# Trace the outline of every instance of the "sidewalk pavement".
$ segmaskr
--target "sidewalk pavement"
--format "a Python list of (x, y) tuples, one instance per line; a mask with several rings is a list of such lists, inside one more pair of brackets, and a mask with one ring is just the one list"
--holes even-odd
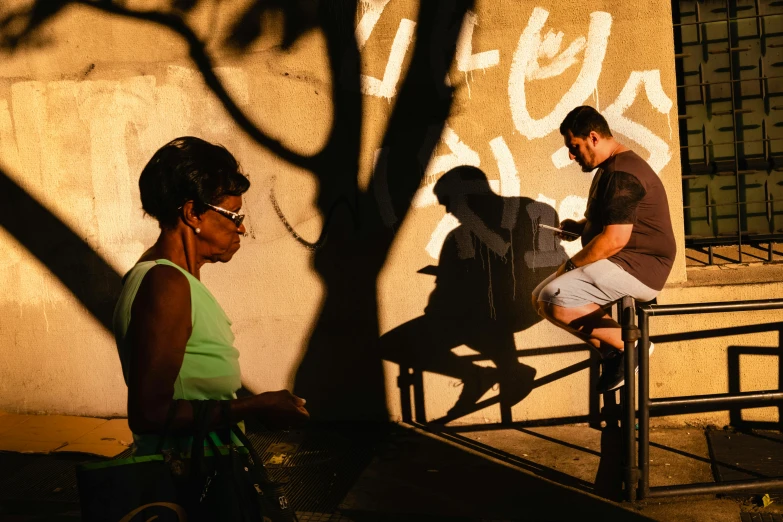
[[(472, 427), (444, 427), (397, 425), (380, 427), (319, 425), (302, 432), (251, 432), (251, 439), (262, 452), (272, 474), (288, 480), (289, 495), (302, 521), (441, 520), (637, 520), (734, 522), (747, 520), (783, 520), (781, 502), (762, 508), (754, 497), (722, 498), (708, 496), (656, 499), (630, 504), (619, 501), (618, 433), (581, 426), (567, 426), (528, 428), (491, 425)], [(0, 522), (58, 521), (73, 522), (80, 520), (73, 470), (78, 463), (114, 457), (127, 451), (131, 438), (126, 421), (51, 415), (31, 416), (0, 413)], [(654, 486), (713, 481), (712, 461), (703, 429), (652, 429), (651, 482)]]

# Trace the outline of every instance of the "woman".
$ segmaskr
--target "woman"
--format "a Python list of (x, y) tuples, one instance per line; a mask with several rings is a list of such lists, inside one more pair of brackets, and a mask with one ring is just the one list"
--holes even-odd
[[(305, 401), (284, 390), (237, 399), (235, 393), (241, 386), (237, 351), (234, 347), (230, 321), (210, 292), (200, 281), (200, 269), (206, 263), (229, 262), (240, 246), (240, 239), (244, 234), (241, 195), (248, 190), (250, 182), (240, 171), (236, 159), (224, 148), (193, 137), (180, 137), (159, 149), (143, 170), (139, 182), (143, 210), (158, 221), (161, 231), (156, 243), (145, 253), (125, 277), (123, 289), (114, 313), (114, 330), (128, 392), (128, 420), (136, 442), (136, 455), (154, 454), (171, 408), (173, 416), (169, 431), (181, 436), (168, 438), (164, 446), (187, 452), (190, 444), (188, 435), (194, 428), (194, 400), (230, 400), (231, 420), (235, 422), (251, 416), (258, 416), (263, 423), (282, 426), (304, 422), (309, 416), (304, 406)], [(226, 422), (216, 410), (212, 415), (210, 427), (216, 428)]]

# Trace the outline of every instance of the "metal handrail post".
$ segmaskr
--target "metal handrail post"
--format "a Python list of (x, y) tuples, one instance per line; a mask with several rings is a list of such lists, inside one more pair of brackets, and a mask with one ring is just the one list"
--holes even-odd
[[(779, 349), (778, 358), (778, 390), (783, 393), (783, 327), (778, 332), (778, 345)], [(780, 425), (780, 430), (783, 431), (783, 402), (778, 407), (778, 421)]]
[[(623, 422), (625, 427), (623, 440), (626, 445), (625, 490), (626, 499), (630, 501), (667, 496), (712, 493), (727, 493), (776, 489), (783, 487), (783, 477), (714, 483), (691, 484), (657, 487), (651, 487), (649, 479), (650, 415), (688, 413), (694, 410), (717, 411), (732, 407), (759, 407), (774, 404), (783, 404), (783, 384), (779, 383), (778, 390), (650, 399), (649, 394), (649, 325), (652, 316), (682, 315), (729, 312), (783, 309), (783, 299), (773, 299), (732, 302), (697, 303), (673, 305), (645, 305), (636, 309), (633, 299), (625, 298), (621, 301), (620, 320), (625, 351), (625, 380)], [(633, 342), (641, 338), (639, 358), (639, 427), (638, 468), (634, 451), (636, 442), (634, 429), (635, 419), (634, 385), (636, 352)], [(639, 329), (634, 326), (634, 313), (638, 314)], [(689, 407), (693, 410), (668, 413), (669, 409), (681, 410)], [(780, 338), (783, 343), (783, 329), (780, 329)], [(780, 370), (783, 375), (783, 362), (780, 362)]]
[(650, 423), (649, 372), (650, 368), (649, 355), (649, 347), (650, 343), (648, 314), (644, 308), (637, 308), (638, 326), (640, 331), (639, 370), (639, 447), (638, 463), (640, 470), (639, 490), (637, 495), (639, 500), (643, 500), (649, 496), (649, 471)]
[(635, 430), (636, 418), (635, 411), (636, 407), (635, 394), (636, 342), (639, 337), (638, 330), (635, 325), (635, 301), (631, 296), (622, 297), (621, 311), (621, 334), (624, 344), (625, 384), (623, 392), (625, 399), (623, 418), (625, 442), (625, 483), (626, 497), (629, 502), (635, 501), (638, 476), (638, 469), (636, 465), (636, 440)]

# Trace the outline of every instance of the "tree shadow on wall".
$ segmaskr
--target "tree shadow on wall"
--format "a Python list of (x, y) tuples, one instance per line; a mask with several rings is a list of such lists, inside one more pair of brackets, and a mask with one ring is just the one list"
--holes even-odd
[[(282, 22), (281, 48), (288, 49), (306, 32), (317, 28), (323, 32), (332, 76), (333, 125), (325, 148), (310, 157), (288, 149), (265, 132), (236, 104), (216, 74), (204, 40), (187, 24), (188, 13), (209, 2), (205, 0), (173, 0), (157, 3), (157, 10), (141, 10), (122, 0), (39, 0), (0, 7), (0, 46), (12, 52), (22, 45), (46, 45), (45, 24), (72, 5), (164, 27), (186, 42), (191, 59), (228, 114), (253, 141), (291, 165), (310, 171), (320, 185), (316, 203), (321, 216), (326, 216), (328, 240), (313, 256), (313, 266), (323, 281), (325, 295), (295, 378), (295, 392), (305, 397), (315, 420), (388, 420), (378, 327), (377, 280), (399, 228), (388, 226), (403, 222), (426, 169), (420, 158), (431, 158), (451, 109), (453, 89), (443, 83), (453, 61), (461, 22), (474, 3), (470, 0), (421, 0), (416, 21), (416, 35), (409, 68), (401, 83), (382, 143), (385, 177), (374, 176), (366, 190), (359, 189), (358, 178), (363, 117), (360, 84), (361, 59), (354, 30), (359, 0), (253, 0), (237, 12), (225, 45), (242, 53), (261, 36), (269, 15)], [(437, 288), (425, 315), (384, 336), (381, 345), (387, 359), (423, 368), (428, 366), (467, 382), (453, 414), (459, 416), (483, 406), (475, 404), (488, 382), (500, 383), (505, 419), (510, 418), (510, 406), (531, 391), (533, 370), (513, 358), (513, 335), (538, 321), (529, 302), (530, 290), (561, 261), (524, 258), (562, 249), (539, 247), (548, 238), (533, 228), (536, 220), (551, 224), (558, 222), (552, 208), (523, 198), (501, 198), (485, 192), (466, 197), (466, 207), (497, 233), (501, 232), (504, 210), (517, 207), (519, 218), (512, 231), (503, 232), (512, 244), (504, 262), (498, 254), (486, 256), (495, 283), (487, 285), (488, 272), (479, 271), (480, 255), (473, 256), (468, 288), (461, 288), (460, 270), (472, 261), (459, 255), (460, 238), (469, 220), (449, 204), (449, 210), (464, 222), (446, 241), (437, 273)], [(111, 329), (111, 305), (120, 287), (120, 276), (92, 248), (6, 175), (1, 175), (0, 190), (5, 204), (0, 212), (0, 224), (55, 274), (107, 329)], [(491, 373), (447, 356), (457, 343), (469, 345), (497, 366)], [(462, 339), (452, 333), (455, 316), (465, 312), (448, 295), (461, 292), (464, 305), (481, 308), (461, 331)], [(535, 381), (537, 387), (587, 367), (580, 363)], [(432, 353), (410, 353), (405, 344), (412, 335)], [(438, 334), (431, 344), (423, 342), (419, 334)], [(488, 247), (473, 243), (476, 253)]]
[[(50, 271), (106, 330), (111, 331), (113, 308), (122, 286), (122, 276), (75, 231), (42, 204), (6, 172), (0, 168), (0, 226)], [(181, 17), (203, 2), (199, 0), (171, 0), (169, 10), (138, 11), (127, 8), (124, 2), (77, 0), (40, 0), (31, 2), (0, 5), (0, 50), (12, 53), (23, 47), (41, 47), (54, 44), (42, 28), (69, 6), (80, 5), (122, 17), (132, 18), (167, 27), (184, 38), (190, 46), (191, 56), (207, 83), (239, 126), (260, 144), (292, 162), (303, 165), (308, 159), (292, 153), (258, 129), (235, 103), (213, 71), (212, 61), (203, 44)], [(297, 38), (313, 27), (313, 2), (269, 2), (258, 0), (238, 16), (226, 43), (234, 49), (242, 50), (251, 43), (249, 35), (261, 36), (260, 30), (253, 29), (269, 11), (282, 10), (287, 14), (282, 43), (289, 48)], [(251, 12), (260, 15), (255, 22), (251, 20)]]
[[(317, 27), (323, 33), (332, 77), (333, 124), (325, 148), (310, 157), (288, 149), (263, 130), (236, 104), (216, 74), (204, 40), (188, 23), (189, 13), (204, 5), (219, 5), (202, 0), (171, 0), (157, 5), (155, 10), (145, 10), (120, 0), (40, 0), (0, 8), (0, 44), (12, 51), (23, 45), (46, 45), (46, 32), (41, 30), (51, 19), (71, 6), (89, 7), (108, 14), (166, 27), (186, 43), (191, 57), (209, 87), (239, 127), (258, 144), (294, 166), (309, 170), (320, 184), (316, 204), (328, 223), (328, 240), (313, 256), (313, 267), (323, 281), (325, 296), (295, 378), (294, 392), (306, 397), (314, 419), (388, 421), (382, 363), (378, 350), (377, 279), (399, 228), (389, 227), (382, 217), (375, 193), (383, 193), (384, 216), (393, 215), (398, 224), (404, 220), (426, 167), (419, 158), (430, 159), (450, 112), (454, 91), (444, 81), (454, 60), (457, 39), (463, 19), (475, 2), (471, 0), (436, 0), (419, 2), (414, 45), (408, 69), (398, 86), (398, 95), (381, 145), (388, 155), (384, 180), (372, 179), (367, 190), (360, 190), (358, 177), (363, 117), (360, 83), (361, 59), (355, 33), (355, 18), (360, 6), (358, 0), (256, 0), (231, 13), (234, 22), (224, 43), (227, 48), (245, 52), (270, 23), (282, 24), (282, 48), (289, 48), (306, 32)], [(60, 260), (55, 258), (45, 261), (55, 274)]]
[(0, 169), (0, 225), (8, 232), (31, 254), (47, 267), (99, 322), (105, 328), (111, 332), (113, 308), (122, 286), (121, 276), (75, 232), (47, 209)]
[[(473, 2), (421, 1), (417, 21), (416, 44), (409, 69), (400, 89), (382, 144), (384, 177), (374, 175), (367, 191), (356, 189), (356, 162), (358, 147), (350, 160), (352, 171), (350, 188), (356, 195), (359, 221), (352, 226), (348, 212), (339, 211), (333, 215), (327, 243), (314, 255), (314, 266), (326, 285), (324, 302), (302, 361), (296, 373), (294, 393), (306, 397), (314, 419), (388, 421), (382, 363), (378, 347), (379, 330), (377, 296), (377, 280), (398, 230), (387, 225), (392, 218), (396, 223), (403, 222), (410, 208), (410, 201), (420, 185), (425, 168), (420, 159), (431, 157), (449, 114), (452, 102), (452, 89), (443, 84), (453, 59), (460, 24)], [(335, 149), (335, 172), (339, 167), (342, 150)], [(355, 67), (359, 62), (349, 62), (346, 67)], [(345, 23), (353, 20), (352, 12)]]
[[(553, 225), (559, 222), (556, 212), (550, 205), (519, 197), (502, 197), (493, 193), (485, 174), (476, 167), (462, 166), (449, 171), (440, 178), (433, 189), (438, 200), (460, 223), (445, 239), (437, 267), (427, 267), (419, 272), (436, 276), (436, 284), (423, 315), (399, 326), (381, 337), (382, 358), (399, 364), (404, 420), (411, 421), (410, 400), (404, 393), (410, 383), (420, 391), (415, 398), (415, 421), (427, 422), (420, 373), (426, 371), (458, 379), (462, 382), (459, 398), (444, 417), (433, 422), (447, 422), (476, 411), (478, 402), (494, 388), (500, 387), (494, 402), (500, 403), (501, 421), (506, 424), (513, 422), (511, 408), (526, 397), (534, 387), (535, 369), (519, 361), (513, 333), (527, 329), (541, 320), (533, 308), (530, 297), (533, 289), (568, 257), (551, 233), (539, 232), (538, 223)], [(478, 353), (459, 355), (452, 350), (463, 345)]]

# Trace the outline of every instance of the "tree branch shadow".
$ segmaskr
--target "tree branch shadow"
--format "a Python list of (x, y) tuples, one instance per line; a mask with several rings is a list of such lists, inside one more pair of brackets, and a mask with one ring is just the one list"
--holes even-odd
[[(199, 71), (206, 85), (216, 96), (235, 123), (255, 142), (277, 156), (293, 165), (312, 171), (317, 163), (317, 156), (305, 156), (291, 150), (259, 128), (234, 100), (223, 83), (214, 71), (214, 61), (206, 49), (206, 45), (184, 19), (183, 14), (195, 8), (200, 0), (173, 0), (170, 11), (133, 9), (126, 6), (124, 1), (88, 0), (38, 0), (28, 7), (7, 13), (0, 18), (0, 48), (12, 53), (24, 44), (41, 46), (49, 43), (40, 35), (44, 26), (67, 7), (78, 5), (92, 8), (107, 14), (151, 23), (168, 29), (179, 36), (187, 43), (191, 60)], [(247, 26), (253, 22), (247, 14), (235, 23), (229, 40), (235, 48), (245, 48), (252, 43), (247, 37), (254, 32)], [(260, 10), (251, 6), (249, 10), (261, 16), (273, 7), (267, 6), (268, 2), (257, 1), (253, 5), (263, 6)], [(286, 32), (290, 47), (302, 32), (292, 33)], [(287, 20), (296, 17), (290, 8), (285, 10)], [(290, 5), (310, 3), (299, 1)], [(304, 31), (295, 24), (297, 31)], [(262, 35), (258, 30), (256, 37)], [(280, 4), (289, 5), (285, 1)]]
[(113, 308), (122, 286), (121, 276), (96, 252), (70, 228), (0, 169), (0, 225), (56, 276), (105, 329), (111, 331)]
[[(264, 131), (239, 107), (214, 71), (214, 62), (204, 43), (186, 21), (186, 15), (201, 4), (202, 0), (170, 0), (169, 10), (136, 10), (121, 0), (36, 0), (25, 9), (6, 13), (0, 19), (0, 47), (12, 53), (24, 44), (44, 45), (43, 27), (70, 6), (85, 6), (113, 16), (147, 22), (170, 30), (186, 42), (192, 62), (235, 123), (252, 141), (290, 164), (310, 171), (320, 184), (316, 203), (321, 214), (329, 217), (329, 240), (312, 256), (313, 267), (324, 283), (324, 298), (295, 378), (294, 392), (308, 399), (308, 406), (315, 420), (389, 420), (379, 340), (377, 279), (399, 230), (385, 223), (376, 196), (381, 181), (374, 176), (366, 190), (359, 190), (358, 179), (363, 117), (360, 83), (361, 59), (353, 25), (359, 1), (256, 0), (237, 16), (225, 45), (243, 53), (263, 34), (263, 17), (280, 11), (285, 19), (281, 47), (288, 50), (307, 30), (322, 29), (325, 39), (331, 72), (334, 122), (323, 150), (311, 156), (296, 153)], [(408, 71), (403, 79), (382, 142), (387, 160), (389, 206), (397, 225), (404, 221), (410, 210), (410, 202), (427, 168), (420, 158), (430, 159), (452, 108), (453, 89), (444, 82), (453, 61), (462, 20), (474, 4), (473, 0), (420, 0), (413, 53)], [(111, 308), (121, 286), (121, 276), (72, 230), (4, 174), (0, 175), (0, 224), (38, 258), (74, 295), (107, 330), (111, 330)], [(537, 387), (585, 369), (589, 363), (582, 362), (533, 383)], [(535, 468), (536, 473), (547, 473), (556, 480), (566, 480), (560, 473)], [(349, 201), (348, 210), (336, 209), (336, 201)]]
[[(282, 48), (289, 48), (306, 32), (320, 27), (325, 37), (330, 67), (333, 73), (332, 94), (334, 121), (326, 146), (312, 157), (294, 152), (264, 131), (237, 105), (213, 69), (215, 64), (204, 43), (186, 20), (188, 14), (202, 4), (202, 0), (170, 0), (169, 5), (156, 10), (136, 9), (123, 0), (38, 0), (18, 8), (8, 8), (0, 14), (0, 47), (11, 53), (23, 45), (46, 45), (43, 27), (71, 6), (88, 7), (116, 17), (138, 20), (164, 27), (187, 42), (191, 60), (229, 115), (253, 141), (294, 166), (309, 170), (320, 182), (317, 205), (322, 215), (330, 215), (330, 241), (314, 254), (313, 265), (325, 284), (325, 298), (296, 377), (295, 389), (307, 396), (314, 417), (388, 420), (380, 356), (377, 352), (378, 327), (376, 283), (397, 231), (383, 224), (375, 198), (375, 178), (366, 192), (358, 189), (359, 160), (363, 117), (360, 84), (361, 61), (354, 28), (358, 0), (331, 1), (301, 0), (294, 1), (270, 0), (253, 2), (237, 15), (224, 45), (242, 52), (261, 36), (264, 17), (279, 12), (284, 18)], [(452, 90), (444, 81), (454, 58), (461, 23), (474, 1), (442, 1), (420, 2), (415, 45), (409, 69), (403, 78), (382, 146), (393, 151), (388, 164), (390, 201), (399, 222), (404, 219), (425, 170), (420, 158), (430, 158), (452, 107)], [(108, 329), (111, 322), (106, 308), (90, 304), (102, 294), (93, 289), (74, 293)], [(43, 262), (70, 288), (81, 288), (79, 282), (70, 282), (70, 267), (52, 256), (44, 257)], [(331, 211), (335, 202), (345, 198), (356, 203), (351, 212)], [(21, 242), (35, 247), (32, 233), (18, 230)], [(61, 227), (46, 237), (68, 233)], [(363, 397), (358, 405), (345, 399)], [(120, 284), (115, 272), (112, 285)]]
[[(295, 377), (295, 393), (306, 397), (314, 418), (388, 421), (381, 355), (378, 347), (379, 329), (378, 322), (377, 279), (398, 231), (384, 225), (375, 195), (377, 179), (374, 175), (367, 190), (361, 192), (356, 186), (358, 176), (359, 130), (361, 126), (354, 123), (345, 128), (345, 113), (360, 120), (360, 94), (352, 89), (335, 91), (336, 116), (333, 134), (323, 153), (324, 160), (344, 176), (323, 190), (352, 191), (356, 196), (361, 221), (353, 229), (346, 220), (340, 225), (339, 212), (335, 215), (329, 240), (314, 256), (314, 266), (325, 284), (325, 297), (306, 352)], [(410, 208), (410, 201), (420, 184), (424, 171), (420, 158), (430, 158), (436, 143), (430, 136), (439, 137), (451, 109), (452, 93), (443, 83), (454, 55), (459, 24), (473, 2), (428, 1), (420, 3), (414, 49), (409, 69), (403, 81), (383, 139), (383, 149), (388, 151), (387, 171), (389, 204), (398, 223), (404, 220)], [(353, 84), (358, 87), (358, 62), (346, 62), (346, 51), (330, 46), (332, 71), (355, 70)], [(324, 192), (319, 196), (321, 209), (335, 196)], [(343, 28), (350, 19), (334, 22)], [(327, 41), (336, 41), (327, 29)], [(354, 13), (346, 13), (352, 21)]]

